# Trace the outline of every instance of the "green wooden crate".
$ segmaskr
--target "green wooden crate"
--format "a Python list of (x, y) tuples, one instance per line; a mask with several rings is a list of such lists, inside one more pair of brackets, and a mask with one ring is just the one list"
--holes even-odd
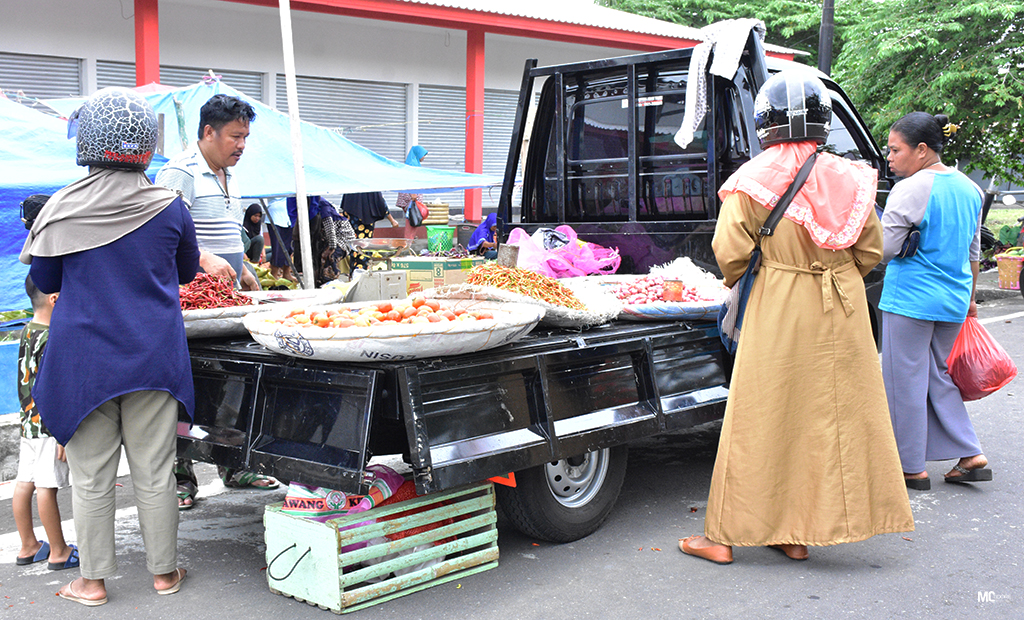
[[(496, 567), (498, 557), (494, 486), (487, 482), (429, 495), (332, 519), (322, 523), (283, 513), (279, 503), (266, 506), (264, 517), (268, 583), (272, 592), (340, 613), (353, 611)], [(423, 511), (384, 521), (379, 518), (406, 512), (413, 508)], [(342, 549), (361, 542), (369, 542), (364, 548), (342, 552)], [(388, 534), (403, 534), (404, 538), (389, 541)], [(409, 531), (424, 526), (434, 527), (415, 533)], [(429, 562), (437, 562), (430, 566), (408, 570)], [(393, 574), (397, 570), (404, 572), (400, 576)]]

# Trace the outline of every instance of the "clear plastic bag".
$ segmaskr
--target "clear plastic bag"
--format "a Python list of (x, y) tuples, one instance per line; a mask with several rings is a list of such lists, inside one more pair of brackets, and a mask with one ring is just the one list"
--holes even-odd
[(948, 372), (953, 382), (959, 389), (964, 401), (976, 400), (995, 392), (1009, 383), (1017, 375), (1017, 369), (1011, 358), (1000, 345), (996, 342), (975, 317), (968, 316), (964, 323), (947, 360)]

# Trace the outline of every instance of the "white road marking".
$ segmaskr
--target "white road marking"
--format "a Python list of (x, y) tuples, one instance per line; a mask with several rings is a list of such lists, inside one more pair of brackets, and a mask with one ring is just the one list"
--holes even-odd
[(1012, 320), (1012, 319), (1024, 317), (1024, 312), (1017, 312), (1009, 314), (981, 319), (980, 318), (979, 323), (983, 324), (987, 324), (999, 322)]

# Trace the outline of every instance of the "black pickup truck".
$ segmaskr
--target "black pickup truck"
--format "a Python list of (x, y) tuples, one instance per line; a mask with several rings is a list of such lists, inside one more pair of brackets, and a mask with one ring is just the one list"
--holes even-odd
[[(714, 322), (615, 323), (585, 330), (538, 329), (516, 343), (478, 354), (388, 363), (343, 364), (280, 356), (249, 340), (202, 339), (189, 341), (197, 399), (194, 427), (179, 425), (179, 451), (192, 458), (355, 493), (366, 491), (368, 458), (400, 453), (411, 466), (419, 492), (428, 493), (515, 472), (515, 487), (498, 485), (498, 503), (517, 528), (540, 539), (566, 543), (594, 532), (613, 508), (625, 475), (628, 442), (721, 418), (724, 411), (731, 360), (721, 348)], [(706, 268), (716, 270), (710, 244), (719, 205), (715, 190), (728, 175), (760, 150), (752, 123), (754, 94), (771, 73), (786, 64), (766, 57), (760, 43), (751, 35), (734, 79), (707, 76), (708, 113), (692, 144), (682, 150), (671, 139), (682, 121), (691, 50), (685, 49), (543, 68), (527, 61), (499, 208), (507, 229), (570, 224), (583, 239), (621, 250), (623, 273), (646, 273), (651, 266), (685, 255)], [(828, 148), (837, 154), (866, 161), (883, 172), (885, 159), (842, 90), (827, 79), (835, 110)], [(522, 207), (514, 213), (512, 200), (524, 142), (528, 142), (522, 173)], [(880, 197), (884, 199), (891, 182), (881, 174)]]

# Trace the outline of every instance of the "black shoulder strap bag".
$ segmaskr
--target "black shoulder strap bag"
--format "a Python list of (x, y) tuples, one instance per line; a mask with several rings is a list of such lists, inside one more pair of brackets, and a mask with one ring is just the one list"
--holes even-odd
[(759, 232), (759, 236), (745, 272), (730, 290), (718, 314), (718, 325), (722, 342), (728, 354), (736, 354), (748, 298), (760, 266), (761, 256), (760, 239), (766, 236), (771, 236), (793, 198), (799, 191), (809, 175), (818, 155), (818, 150), (811, 154), (798, 171), (793, 181), (773, 208)]

